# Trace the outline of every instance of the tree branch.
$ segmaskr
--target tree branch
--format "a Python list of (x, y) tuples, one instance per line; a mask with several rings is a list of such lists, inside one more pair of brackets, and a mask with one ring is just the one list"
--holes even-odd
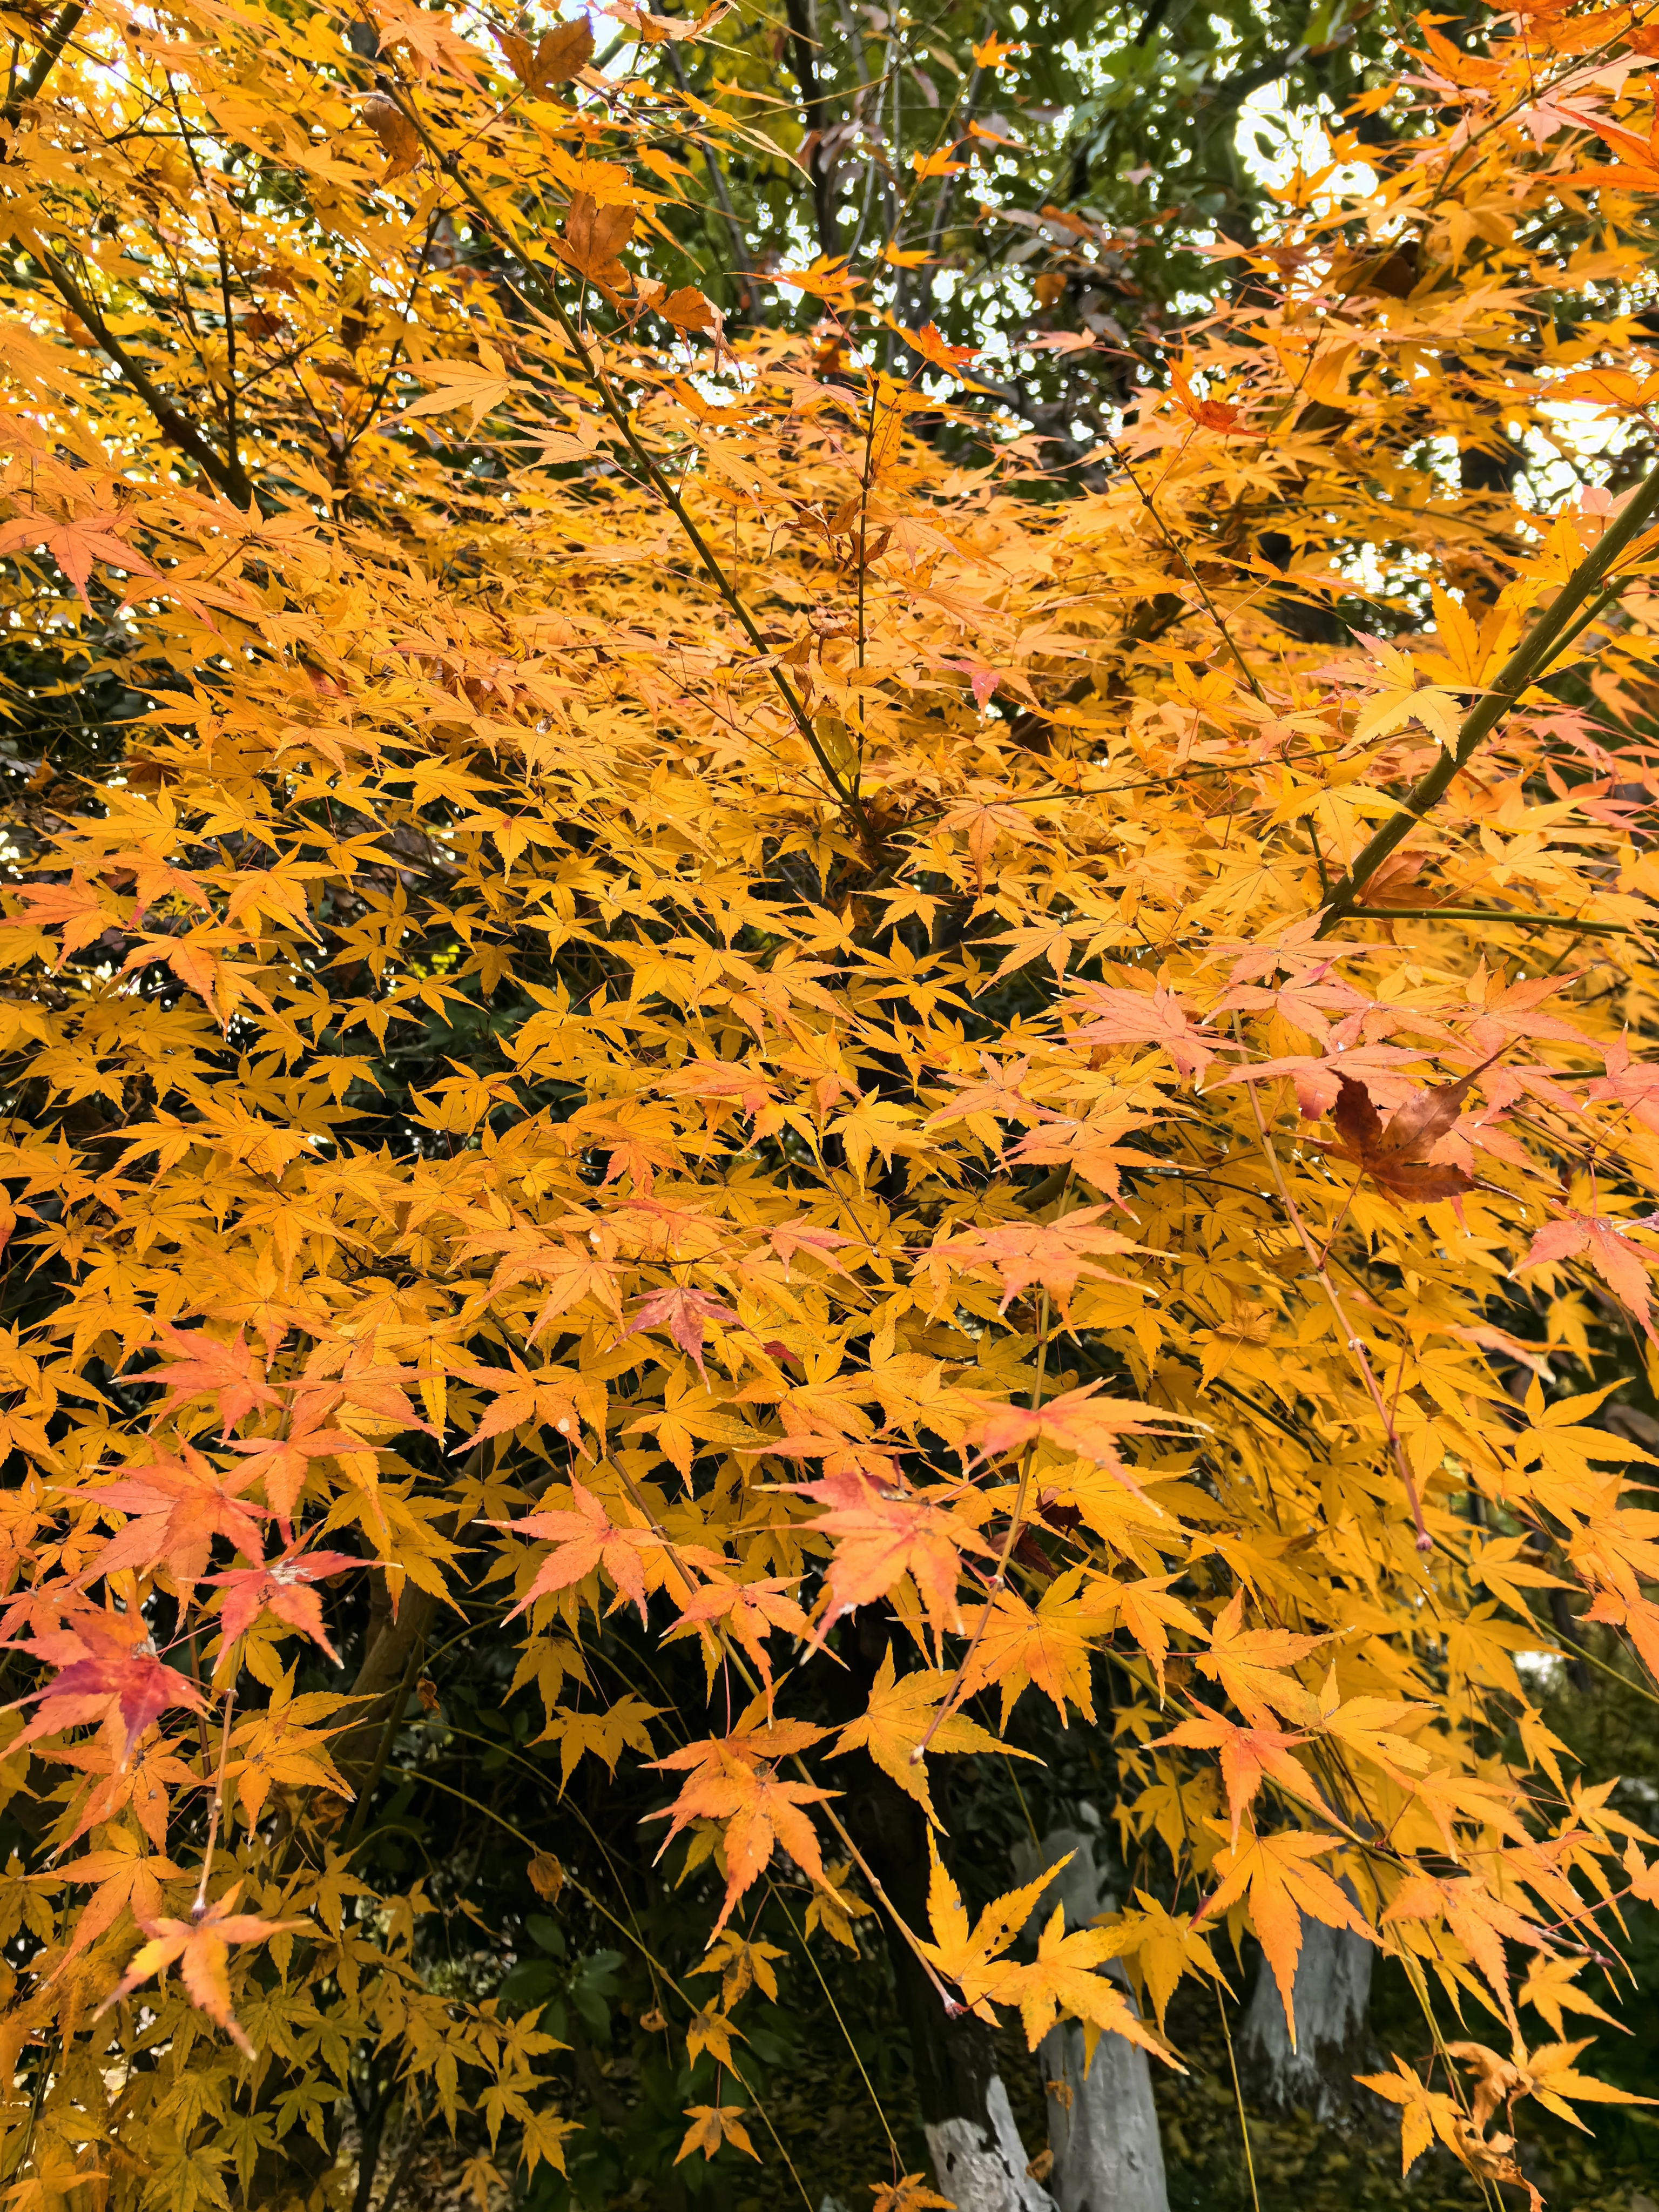
[(801, 94), (806, 137), (807, 167), (813, 191), (815, 223), (820, 251), (826, 258), (833, 258), (836, 250), (833, 189), (836, 165), (824, 160), (823, 141), (824, 109), (830, 94), (819, 86), (814, 50), (816, 44), (809, 0), (785, 0), (794, 74)]
[(1364, 884), (1412, 830), (1437, 802), (1493, 729), (1583, 626), (1572, 624), (1577, 611), (1602, 584), (1608, 570), (1659, 510), (1659, 466), (1657, 463), (1521, 644), (1517, 647), (1489, 690), (1463, 720), (1455, 743), (1417, 783), (1397, 814), (1382, 825), (1364, 848), (1325, 905), (1318, 934), (1322, 936), (1354, 911)]
[(28, 74), (0, 112), (0, 122), (9, 130), (15, 129), (25, 106), (36, 98), (85, 11), (82, 0), (70, 0), (55, 21)]
[(28, 247), (64, 302), (87, 327), (156, 421), (165, 440), (177, 446), (225, 495), (240, 504), (257, 503), (253, 486), (240, 464), (223, 460), (159, 389), (111, 332), (96, 307), (55, 254), (42, 241), (35, 240)]

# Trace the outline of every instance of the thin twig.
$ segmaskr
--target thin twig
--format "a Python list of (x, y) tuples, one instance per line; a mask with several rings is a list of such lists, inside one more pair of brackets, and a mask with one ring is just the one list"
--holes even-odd
[(209, 1828), (198, 1886), (191, 1912), (191, 1921), (199, 1921), (207, 1911), (207, 1892), (221, 1820), (230, 1736), (231, 1717), (235, 1699), (235, 1684), (234, 1680), (225, 1694), (219, 1764), (210, 1809)]
[(1547, 915), (1493, 908), (1453, 907), (1394, 908), (1356, 904), (1346, 909), (1349, 919), (1400, 921), (1456, 920), (1488, 921), (1523, 927), (1566, 929), (1583, 933), (1601, 935), (1629, 934), (1638, 930), (1638, 925), (1595, 922), (1566, 915)]
[(1219, 1986), (1215, 1986), (1215, 1994), (1228, 2057), (1254, 2212), (1261, 2212), (1261, 2209), (1247, 2115), (1224, 1999)]
[(1176, 538), (1158, 511), (1152, 495), (1144, 489), (1126, 457), (1109, 437), (1106, 441), (1169, 547), (1182, 564), (1256, 700), (1265, 702), (1265, 692), (1233, 638), (1226, 623), (1196, 572), (1181, 542)]
[[(783, 673), (752, 616), (672, 485), (638, 435), (629, 412), (617, 398), (604, 370), (555, 289), (521, 248), (501, 215), (467, 179), (458, 161), (442, 152), (403, 90), (386, 80), (386, 92), (417, 134), (438, 168), (455, 184), (480, 222), (520, 258), (526, 284), (537, 291), (572, 349), (587, 380), (653, 492), (674, 516), (703, 568), (759, 656), (787, 712), (825, 777), (836, 800), (848, 811), (866, 847), (874, 843), (873, 833), (855, 781), (849, 784), (841, 776), (817, 735), (803, 700)], [(532, 310), (538, 305), (514, 284), (507, 287)]]

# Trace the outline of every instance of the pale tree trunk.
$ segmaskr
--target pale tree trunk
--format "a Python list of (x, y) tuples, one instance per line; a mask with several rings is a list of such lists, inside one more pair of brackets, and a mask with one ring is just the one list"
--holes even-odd
[[(1103, 2033), (1085, 2070), (1084, 2030), (1077, 2022), (1063, 2022), (1051, 2030), (1040, 2048), (1048, 2089), (1049, 2145), (1054, 2160), (1048, 2181), (1061, 2212), (1170, 2212), (1160, 2133), (1146, 2052), (1116, 2034)], [(1103, 1888), (1091, 1834), (1057, 1828), (1037, 1848), (1023, 1844), (1014, 1853), (1017, 1877), (1026, 1881), (1068, 1852), (1074, 1854), (1044, 1893), (1029, 1928), (1039, 1929), (1057, 1902), (1064, 1906), (1066, 1929), (1086, 1926), (1114, 1903)], [(1115, 1961), (1106, 1970), (1121, 1984), (1132, 2007), (1135, 2002), (1122, 1964)]]
[(1374, 2057), (1369, 2031), (1369, 2005), (1374, 1946), (1351, 1930), (1335, 1929), (1304, 1915), (1302, 1921), (1302, 1943), (1293, 1988), (1297, 2042), (1293, 2048), (1278, 1984), (1264, 1960), (1258, 1972), (1239, 2040), (1240, 2070), (1254, 2100), (1279, 2112), (1304, 2110), (1322, 2124), (1351, 2124), (1367, 2104), (1352, 2077), (1370, 2067)]
[(1027, 2172), (1028, 2161), (1002, 2081), (994, 2071), (984, 2084), (976, 2117), (957, 2116), (924, 2125), (939, 2192), (951, 2199), (958, 2212), (1054, 2212), (1054, 2201), (1045, 2188)]

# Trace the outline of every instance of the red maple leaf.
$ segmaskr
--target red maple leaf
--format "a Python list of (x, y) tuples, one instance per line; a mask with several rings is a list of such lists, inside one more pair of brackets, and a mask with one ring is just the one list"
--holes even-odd
[(264, 1540), (260, 1523), (266, 1510), (240, 1497), (259, 1470), (249, 1465), (222, 1472), (186, 1443), (179, 1459), (164, 1458), (122, 1474), (103, 1486), (70, 1493), (74, 1501), (133, 1516), (92, 1559), (84, 1578), (109, 1577), (129, 1568), (145, 1574), (164, 1563), (182, 1585), (192, 1585), (204, 1576), (215, 1535), (222, 1535), (238, 1550), (257, 1559), (264, 1556)]
[(629, 1325), (620, 1333), (619, 1343), (643, 1329), (665, 1327), (674, 1343), (694, 1359), (706, 1386), (707, 1377), (702, 1355), (705, 1321), (736, 1325), (738, 1316), (717, 1297), (694, 1288), (672, 1285), (651, 1293), (642, 1301)]
[(1630, 1242), (1629, 1231), (1659, 1225), (1659, 1215), (1617, 1219), (1570, 1212), (1540, 1230), (1516, 1272), (1583, 1254), (1622, 1305), (1633, 1316), (1650, 1341), (1659, 1345), (1649, 1313), (1651, 1289), (1648, 1271), (1650, 1255)]
[(307, 1586), (345, 1571), (371, 1564), (348, 1553), (291, 1552), (264, 1564), (207, 1576), (205, 1581), (225, 1590), (220, 1616), (226, 1646), (241, 1636), (262, 1612), (267, 1612), (298, 1628), (315, 1641), (337, 1666), (341, 1662), (325, 1630), (319, 1592)]
[(204, 1701), (195, 1686), (184, 1676), (162, 1663), (142, 1619), (87, 1609), (63, 1629), (9, 1646), (58, 1670), (51, 1684), (15, 1701), (11, 1710), (35, 1703), (37, 1711), (17, 1740), (18, 1746), (57, 1729), (100, 1722), (118, 1714), (125, 1733), (121, 1763), (126, 1763), (139, 1736), (166, 1709), (178, 1705), (200, 1713)]

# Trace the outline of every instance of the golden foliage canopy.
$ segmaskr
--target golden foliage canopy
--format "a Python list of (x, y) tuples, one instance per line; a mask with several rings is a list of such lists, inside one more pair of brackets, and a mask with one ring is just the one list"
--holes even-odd
[[(1087, 462), (1056, 477), (935, 333), (902, 379), (848, 270), (797, 271), (817, 326), (728, 341), (706, 299), (649, 273), (687, 174), (664, 133), (737, 143), (742, 116), (594, 66), (579, 24), (483, 36), (410, 0), (369, 0), (378, 54), (322, 14), (260, 0), (95, 1), (10, 25), (21, 56), (3, 113), (3, 577), (11, 658), (4, 997), (9, 1735), (3, 1774), (40, 1843), (4, 1883), (3, 2117), (15, 2197), (224, 2202), (321, 2127), (348, 2050), (380, 2042), (449, 2119), (466, 2100), (536, 2167), (570, 2130), (537, 2089), (552, 2037), (422, 1974), (422, 1887), (374, 1896), (353, 1859), (429, 1626), (512, 1638), (563, 1768), (656, 1765), (683, 1863), (719, 1869), (721, 1996), (684, 1998), (692, 2039), (744, 2084), (730, 2012), (771, 1973), (737, 1908), (787, 1879), (838, 1942), (884, 1906), (836, 1809), (836, 1755), (862, 1747), (929, 1815), (941, 1761), (990, 1759), (1022, 1698), (1092, 1723), (1104, 1654), (1140, 1701), (1121, 1709), (1124, 1842), (1165, 1849), (1171, 1886), (1098, 1929), (1013, 1948), (1039, 1882), (971, 1917), (937, 1848), (931, 1924), (900, 1931), (957, 2001), (1042, 2034), (1059, 2010), (1164, 2048), (1095, 1967), (1121, 1956), (1158, 2015), (1223, 1924), (1255, 1933), (1289, 2001), (1304, 1917), (1362, 1928), (1436, 1994), (1494, 2018), (1473, 2112), (1396, 2062), (1407, 2155), (1433, 2136), (1501, 2179), (1515, 2082), (1567, 2108), (1598, 2088), (1522, 2016), (1517, 1966), (1555, 2026), (1620, 1895), (1653, 1895), (1652, 1843), (1574, 1775), (1514, 1663), (1558, 1586), (1659, 1662), (1648, 1455), (1570, 1376), (1599, 1329), (1651, 1364), (1659, 1104), (1650, 971), (1657, 477), (1638, 478), (1659, 362), (1644, 310), (1653, 193), (1651, 37), (1628, 8), (1529, 9), (1478, 53), (1426, 27), (1395, 90), (1399, 150), (1292, 179), (1274, 235), (1221, 263), (1227, 294)], [(672, 1711), (598, 1681), (586, 1655), (625, 1608), (649, 1647), (696, 1642), (710, 1694)], [(386, 1652), (347, 1695), (300, 1686), (360, 1578)], [(822, 1704), (847, 1615), (876, 1608), (893, 1641), (851, 1722)], [(53, 688), (83, 693), (101, 738), (71, 762), (30, 748)], [(742, 2103), (694, 2105), (684, 2153), (752, 2152)], [(1533, 457), (1531, 501), (1447, 455), (1484, 444)], [(646, 41), (689, 28), (617, 4)]]

